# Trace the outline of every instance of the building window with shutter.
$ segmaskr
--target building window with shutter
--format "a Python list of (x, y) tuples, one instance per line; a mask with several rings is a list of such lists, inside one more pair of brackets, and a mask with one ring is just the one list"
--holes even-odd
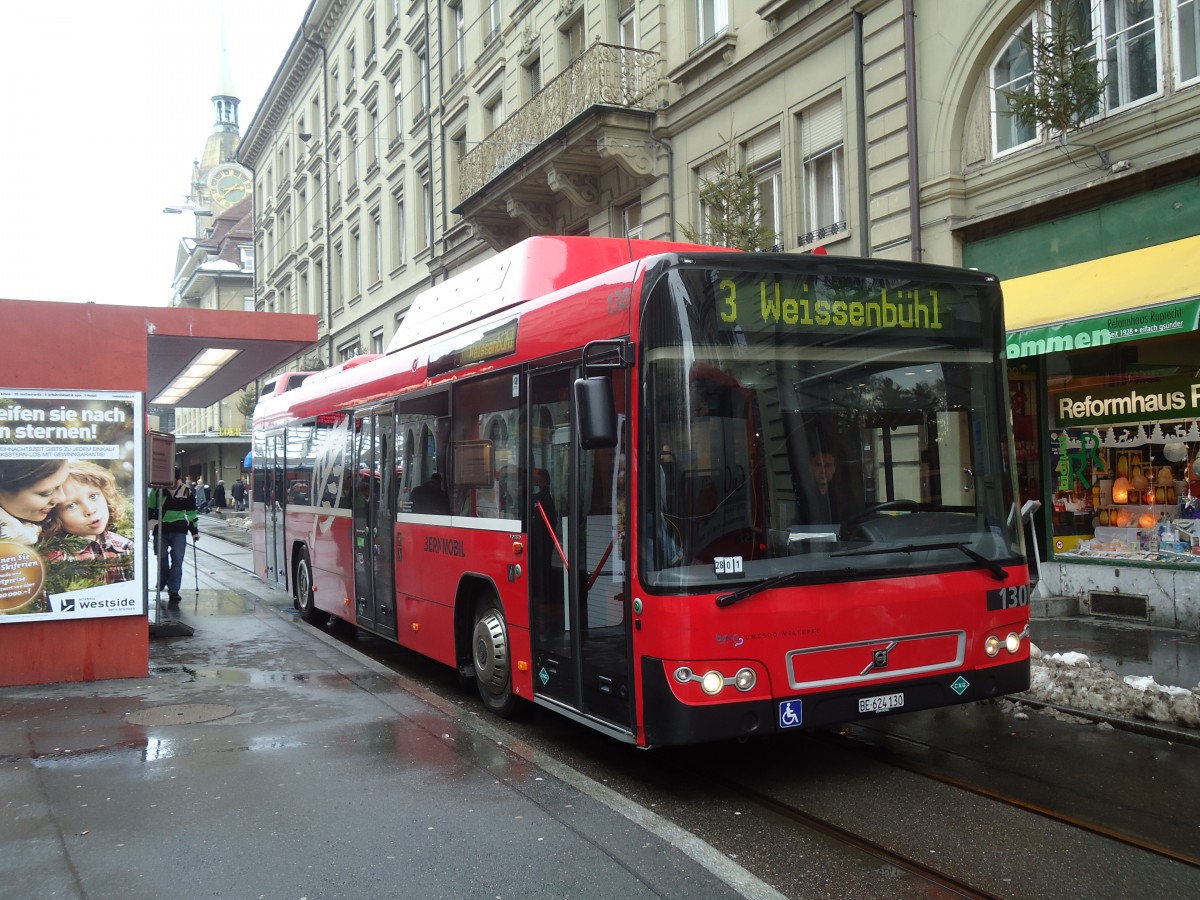
[(800, 236), (798, 243), (802, 246), (820, 241), (845, 231), (847, 227), (845, 216), (844, 120), (840, 94), (834, 94), (806, 109), (799, 116), (800, 139), (803, 180), (805, 233)]
[(771, 229), (774, 235), (773, 246), (764, 249), (780, 251), (784, 249), (783, 228), (783, 207), (781, 145), (781, 133), (777, 126), (754, 137), (744, 145), (745, 166), (753, 175), (757, 184), (759, 208), (759, 223)]

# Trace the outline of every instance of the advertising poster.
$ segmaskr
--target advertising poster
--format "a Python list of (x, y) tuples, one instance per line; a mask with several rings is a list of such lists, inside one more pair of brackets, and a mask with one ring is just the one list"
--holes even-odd
[(145, 544), (142, 439), (143, 418), (141, 393), (129, 392), (0, 389), (0, 623), (61, 620), (145, 614), (145, 555), (136, 550)]

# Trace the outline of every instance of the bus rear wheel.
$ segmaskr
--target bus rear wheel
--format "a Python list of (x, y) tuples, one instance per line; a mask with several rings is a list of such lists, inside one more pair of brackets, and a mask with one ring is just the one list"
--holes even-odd
[(502, 611), (495, 602), (484, 600), (476, 609), (475, 624), (472, 634), (472, 657), (477, 687), (484, 706), (491, 712), (501, 717), (508, 718), (514, 713), (516, 702), (512, 689), (511, 655), (506, 621)]
[(306, 551), (302, 551), (296, 565), (295, 580), (296, 598), (299, 608), (301, 617), (307, 622), (317, 627), (325, 626), (329, 618), (329, 614), (315, 606), (311, 564)]

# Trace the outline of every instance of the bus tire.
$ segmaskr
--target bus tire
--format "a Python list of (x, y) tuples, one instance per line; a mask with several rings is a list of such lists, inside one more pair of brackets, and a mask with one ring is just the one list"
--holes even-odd
[(495, 715), (505, 718), (511, 717), (515, 711), (516, 699), (512, 689), (511, 655), (506, 621), (503, 613), (496, 601), (484, 599), (477, 605), (471, 643), (473, 664), (478, 692), (485, 707)]
[(329, 614), (315, 606), (311, 564), (307, 552), (302, 550), (297, 561), (295, 573), (296, 600), (303, 620), (316, 627), (323, 627), (329, 619)]

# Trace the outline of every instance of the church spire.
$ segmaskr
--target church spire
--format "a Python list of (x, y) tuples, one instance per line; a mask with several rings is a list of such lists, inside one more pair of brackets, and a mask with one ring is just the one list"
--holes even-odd
[(213, 130), (207, 141), (201, 161), (201, 169), (205, 172), (220, 164), (233, 161), (240, 139), (240, 129), (238, 119), (238, 109), (239, 99), (234, 91), (229, 60), (229, 52), (223, 12), (220, 21), (220, 50), (217, 92), (212, 97), (215, 114)]
[(212, 99), (215, 109), (214, 132), (230, 132), (236, 135), (240, 132), (237, 115), (239, 100), (234, 90), (232, 81), (224, 16), (223, 13), (220, 20), (220, 54), (219, 77), (217, 89)]

